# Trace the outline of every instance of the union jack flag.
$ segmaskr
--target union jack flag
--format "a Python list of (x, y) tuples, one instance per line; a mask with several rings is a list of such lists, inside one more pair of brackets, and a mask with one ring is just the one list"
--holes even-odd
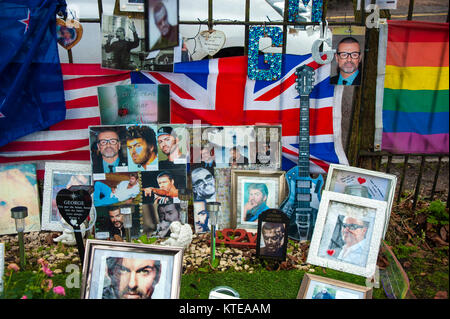
[(297, 165), (298, 155), (299, 113), (299, 95), (295, 87), (296, 69), (304, 63), (316, 69), (315, 86), (310, 95), (310, 149), (311, 159), (310, 172), (315, 173), (326, 173), (330, 163), (348, 164), (341, 142), (341, 97), (342, 91), (329, 84), (330, 64), (321, 65), (315, 62), (310, 55), (284, 55), (283, 60), (282, 74), (279, 80), (274, 81), (250, 80), (247, 76), (247, 57), (244, 56), (206, 60), (175, 64), (174, 73), (152, 72), (135, 72), (131, 74), (131, 83), (158, 83), (171, 85), (171, 122), (191, 124), (199, 120), (204, 124), (224, 126), (231, 125), (282, 124), (282, 148), (283, 156), (282, 169), (287, 170)]

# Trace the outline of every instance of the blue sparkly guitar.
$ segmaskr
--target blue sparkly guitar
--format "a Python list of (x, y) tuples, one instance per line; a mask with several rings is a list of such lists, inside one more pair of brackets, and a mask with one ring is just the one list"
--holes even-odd
[(317, 216), (321, 193), (324, 182), (322, 174), (313, 180), (310, 176), (310, 157), (309, 142), (310, 138), (309, 129), (309, 96), (313, 88), (314, 76), (314, 69), (307, 65), (303, 65), (296, 70), (297, 79), (296, 80), (297, 84), (296, 88), (300, 96), (300, 113), (299, 136), (299, 152), (298, 165), (290, 170), (286, 174), (286, 178), (289, 189), (289, 195), (279, 208), (290, 218), (288, 230), (288, 236), (293, 239), (298, 240), (309, 240), (311, 239)]

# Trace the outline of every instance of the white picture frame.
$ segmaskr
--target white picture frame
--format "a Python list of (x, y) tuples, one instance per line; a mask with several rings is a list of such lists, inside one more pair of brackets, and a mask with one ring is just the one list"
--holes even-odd
[(369, 278), (374, 275), (385, 221), (386, 202), (382, 201), (328, 191), (324, 191), (320, 204), (314, 232), (312, 237), (307, 259), (307, 263), (325, 267)]
[[(45, 170), (43, 190), (42, 219), (41, 226), (41, 230), (50, 231), (64, 231), (63, 221), (60, 216), (56, 205), (56, 196), (58, 191), (69, 186), (77, 186), (82, 185), (89, 186), (93, 186), (92, 177), (91, 164), (68, 163), (52, 162), (45, 162)], [(59, 182), (64, 182), (65, 186), (61, 186)], [(90, 215), (92, 215), (93, 206), (92, 207)], [(77, 177), (83, 177), (81, 179)], [(88, 182), (85, 184), (82, 182)]]
[[(110, 276), (115, 278), (121, 274), (116, 268), (110, 269), (112, 263), (108, 263), (108, 258), (118, 259), (122, 259), (120, 267), (125, 267), (123, 259), (128, 259), (128, 262), (142, 259), (154, 261), (153, 267), (149, 269), (154, 269), (157, 273), (153, 279), (157, 280), (153, 287), (148, 296), (152, 299), (177, 299), (179, 298), (184, 248), (180, 247), (176, 247), (118, 242), (88, 239), (86, 243), (86, 251), (83, 265), (83, 269), (81, 293), (81, 299), (123, 299), (121, 298), (113, 298), (114, 294), (105, 295), (105, 289), (115, 285)], [(121, 295), (120, 287), (118, 288), (119, 296)], [(108, 291), (117, 291), (113, 289), (106, 289)], [(141, 288), (138, 286), (136, 292)], [(143, 293), (143, 288), (139, 291)]]
[(338, 164), (330, 164), (324, 189), (324, 191), (331, 191), (340, 193), (344, 193), (345, 186), (358, 184), (367, 186), (368, 193), (370, 198), (387, 202), (385, 225), (383, 232), (383, 239), (384, 239), (389, 223), (390, 216), (393, 204), (397, 182), (397, 177), (394, 175), (361, 168)]

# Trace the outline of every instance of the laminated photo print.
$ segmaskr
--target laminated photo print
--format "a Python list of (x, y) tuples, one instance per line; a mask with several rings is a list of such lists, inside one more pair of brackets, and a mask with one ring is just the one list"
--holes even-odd
[[(140, 237), (142, 233), (141, 220), (139, 205), (126, 205), (122, 206), (106, 206), (96, 207), (97, 217), (95, 224), (95, 238), (103, 240), (124, 241), (126, 240), (126, 228), (130, 228), (130, 235), (131, 239), (136, 239)], [(131, 225), (129, 222), (127, 215), (131, 215)]]
[(90, 154), (93, 178), (95, 180), (100, 179), (105, 179), (105, 173), (124, 172), (128, 172), (128, 163), (126, 139), (126, 126), (118, 126), (90, 126), (89, 129)]
[(141, 172), (142, 192), (142, 202), (145, 204), (161, 204), (180, 203), (178, 196), (179, 189), (186, 189), (186, 170), (182, 169), (167, 169), (169, 170), (164, 170), (148, 172)]
[(256, 158), (256, 155), (252, 153), (251, 143), (256, 142), (256, 135), (253, 126), (246, 127), (244, 126), (239, 126), (235, 127), (208, 127), (202, 130), (202, 140), (210, 143), (214, 148), (216, 167), (221, 168), (238, 168), (249, 167), (252, 159)]
[(256, 137), (256, 141), (250, 143), (250, 153), (252, 157), (250, 160), (252, 168), (265, 169), (263, 168), (272, 169), (281, 169), (281, 138), (282, 134), (281, 130), (281, 126), (254, 126)]
[(332, 42), (332, 49), (335, 50), (334, 58), (331, 64), (330, 84), (335, 85), (350, 85), (357, 86), (361, 85), (363, 70), (363, 66), (365, 42), (365, 27), (355, 26), (342, 26), (337, 27), (330, 27), (333, 35)]
[(194, 211), (194, 227), (195, 233), (205, 233), (210, 231), (211, 229), (209, 217), (209, 213), (206, 208), (206, 201), (194, 201), (193, 207)]
[(179, 203), (175, 203), (171, 202), (173, 203), (161, 204), (155, 203), (152, 205), (156, 208), (153, 211), (157, 212), (157, 222), (155, 231), (151, 235), (156, 237), (163, 238), (170, 237), (171, 233), (170, 227), (172, 223), (176, 221), (181, 222), (181, 208)]
[(157, 124), (151, 124), (147, 125), (126, 125), (126, 144), (128, 155), (129, 171), (157, 171), (159, 167), (158, 164), (158, 147), (156, 134), (157, 128)]
[(173, 72), (173, 58), (174, 54), (172, 48), (150, 52), (146, 48), (145, 41), (146, 35), (145, 20), (130, 18), (123, 16), (102, 15), (102, 23), (101, 27), (102, 33), (102, 68), (125, 70), (143, 70)]
[(179, 19), (178, 4), (178, 0), (145, 0), (145, 18), (147, 34), (146, 41), (146, 47), (148, 51), (152, 51), (176, 47), (179, 43), (179, 29), (178, 25)]
[(159, 170), (172, 169), (182, 169), (186, 170), (187, 163), (189, 163), (190, 145), (190, 135), (186, 125), (179, 125), (159, 124), (157, 131), (158, 154), (159, 162)]
[(161, 122), (162, 123), (169, 122), (170, 108), (169, 85), (161, 84), (134, 84), (132, 85), (102, 86), (97, 88), (101, 121), (102, 125), (140, 124), (145, 124)]

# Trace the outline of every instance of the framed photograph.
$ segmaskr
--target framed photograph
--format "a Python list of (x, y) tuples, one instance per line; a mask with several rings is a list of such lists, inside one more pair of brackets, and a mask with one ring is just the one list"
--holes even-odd
[(179, 7), (178, 0), (145, 0), (145, 22), (147, 34), (146, 41), (146, 45), (147, 51), (151, 51), (177, 47), (179, 43)]
[(83, 32), (82, 24), (75, 20), (71, 20), (70, 23), (65, 24), (67, 22), (57, 17), (56, 24), (57, 43), (67, 50), (68, 50), (75, 46), (81, 39)]
[(248, 231), (255, 232), (257, 229), (259, 215), (264, 211), (270, 208), (278, 208), (285, 197), (285, 171), (273, 171), (239, 170), (231, 169), (231, 176), (232, 210), (232, 228), (242, 228)]
[(170, 120), (170, 108), (169, 85), (161, 84), (135, 84), (131, 85), (103, 86), (97, 88), (101, 121), (102, 125), (139, 124), (158, 123), (168, 123)]
[(393, 204), (397, 182), (397, 177), (394, 175), (360, 168), (336, 164), (331, 164), (327, 176), (327, 178), (324, 190), (347, 194), (356, 196), (360, 196), (383, 201), (387, 203), (385, 228), (384, 226), (383, 237), (385, 236), (389, 223), (390, 216)]
[(287, 246), (288, 242), (288, 233), (289, 219), (285, 213), (277, 209), (270, 209), (261, 213), (258, 219), (257, 244), (256, 247), (256, 258), (271, 259), (282, 261), (286, 259)]
[(58, 211), (56, 203), (56, 196), (59, 191), (63, 189), (73, 190), (73, 186), (92, 186), (91, 166), (88, 164), (63, 163), (47, 162), (45, 164), (45, 171), (43, 191), (42, 218), (41, 230), (52, 231), (62, 231), (65, 229), (62, 225), (61, 216)]
[(17, 234), (14, 220), (11, 216), (11, 208), (18, 206), (24, 206), (28, 208), (28, 216), (25, 220), (25, 228), (24, 232), (41, 231), (40, 216), (40, 203), (39, 198), (35, 164), (2, 164), (0, 167), (0, 235)]
[(5, 255), (5, 245), (4, 243), (0, 243), (0, 295), (3, 291), (4, 287), (3, 279), (4, 273)]
[(144, 12), (144, 4), (145, 0), (120, 0), (120, 11), (129, 12)]
[(320, 204), (314, 232), (312, 237), (307, 259), (308, 263), (358, 275), (368, 278), (372, 276), (375, 272), (377, 259), (386, 218), (385, 213), (387, 203), (382, 201), (355, 196), (328, 191), (324, 191)]
[(140, 205), (125, 205), (123, 206), (104, 206), (96, 207), (97, 218), (95, 224), (95, 239), (109, 240), (122, 241), (126, 240), (126, 231), (127, 221), (125, 215), (130, 213), (131, 219), (130, 235), (131, 239), (137, 239), (142, 235), (143, 229), (141, 226), (141, 220)]
[(346, 282), (324, 277), (305, 273), (296, 299), (372, 299), (372, 295), (373, 289), (371, 288)]
[(86, 250), (83, 267), (81, 294), (81, 299), (178, 299), (179, 297), (184, 249), (180, 247), (161, 246), (87, 239)]
[(335, 52), (333, 61), (331, 63), (331, 67), (330, 84), (335, 85), (351, 85), (356, 86), (361, 85), (362, 77), (363, 72), (362, 72), (364, 57), (363, 55), (365, 46), (365, 27), (359, 26), (340, 26), (338, 27), (330, 27), (333, 35), (332, 48)]

